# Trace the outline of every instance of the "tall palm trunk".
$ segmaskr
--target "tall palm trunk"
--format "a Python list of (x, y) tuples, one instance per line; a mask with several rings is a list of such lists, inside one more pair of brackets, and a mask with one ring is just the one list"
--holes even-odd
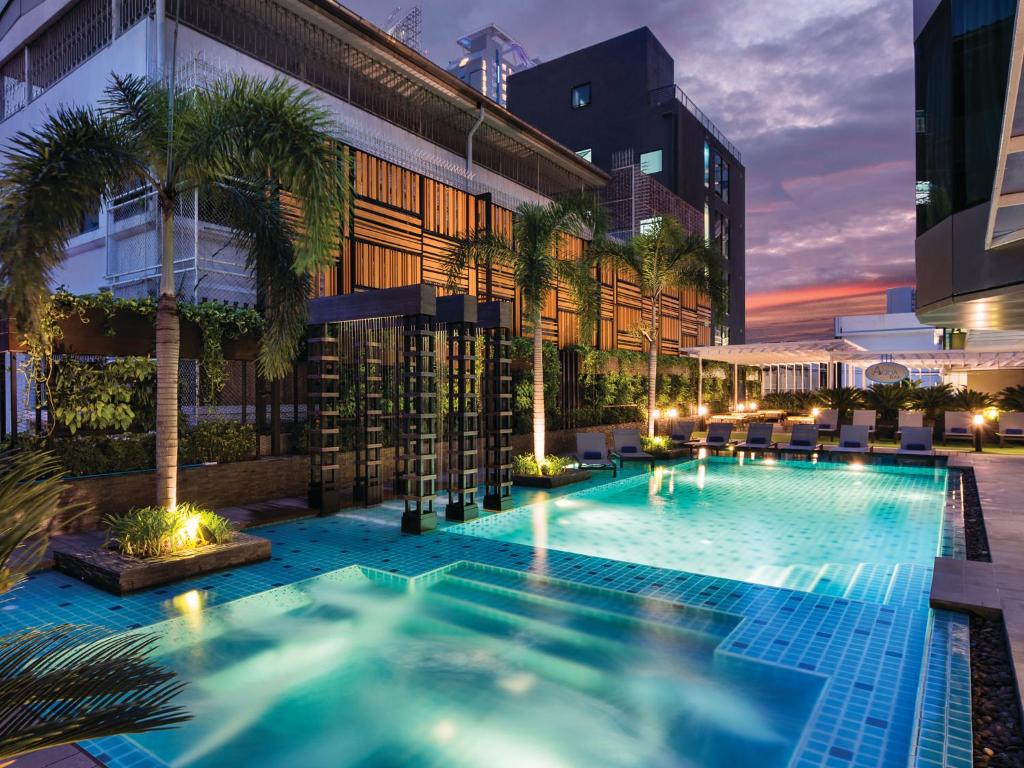
[(543, 357), (543, 331), (540, 311), (534, 318), (533, 361), (533, 433), (535, 458), (539, 466), (543, 463), (545, 455), (545, 409), (544, 386)]
[(174, 202), (161, 201), (161, 282), (156, 318), (157, 393), (156, 398), (156, 446), (155, 457), (157, 484), (157, 503), (164, 508), (173, 509), (176, 505), (178, 446), (178, 377), (180, 346), (180, 329), (176, 301), (173, 266), (174, 258)]
[(655, 421), (657, 374), (658, 342), (659, 337), (658, 330), (658, 308), (659, 300), (656, 296), (652, 299), (651, 316), (651, 332), (648, 362), (648, 437), (655, 437)]

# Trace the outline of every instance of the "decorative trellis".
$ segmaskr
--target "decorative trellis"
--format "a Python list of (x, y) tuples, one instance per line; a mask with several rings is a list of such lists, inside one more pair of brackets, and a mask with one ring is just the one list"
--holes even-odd
[(335, 326), (325, 323), (310, 327), (307, 350), (310, 471), (309, 504), (313, 509), (337, 509), (340, 505), (341, 484), (339, 459), (340, 409), (340, 339)]
[(444, 322), (444, 337), (446, 344), (445, 368), (447, 464), (447, 484), (448, 500), (445, 510), (445, 519), (463, 521), (474, 519), (478, 515), (477, 489), (480, 412), (479, 384), (477, 374), (477, 312), (476, 301), (471, 297), (457, 295), (438, 300), (439, 319)]
[(490, 302), (479, 307), (479, 326), (484, 338), (483, 409), (485, 472), (484, 509), (501, 512), (512, 507), (512, 430), (511, 317), (511, 306), (505, 302)]
[(419, 533), (436, 527), (436, 514), (434, 510), (434, 498), (436, 494), (437, 462), (436, 449), (438, 421), (437, 405), (436, 338), (432, 317), (424, 315), (405, 316), (403, 334), (403, 351), (400, 432), (396, 450), (396, 468), (404, 501), (402, 528), (404, 532)]

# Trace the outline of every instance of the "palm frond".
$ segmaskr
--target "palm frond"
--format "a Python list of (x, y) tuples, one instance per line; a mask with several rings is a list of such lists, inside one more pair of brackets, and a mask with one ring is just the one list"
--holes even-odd
[(516, 254), (512, 243), (499, 234), (479, 231), (474, 236), (461, 242), (447, 256), (445, 262), (447, 287), (453, 291), (463, 290), (462, 281), (468, 268), (472, 265), (485, 269), (498, 265), (509, 266), (514, 263)]
[(264, 180), (215, 186), (211, 193), (224, 199), (235, 243), (247, 253), (247, 267), (255, 278), (265, 324), (261, 338), (258, 364), (262, 375), (274, 381), (286, 375), (298, 352), (299, 344), (306, 327), (306, 300), (310, 293), (311, 278), (307, 272), (295, 272), (295, 249), (298, 238), (296, 215), (292, 208), (282, 202), (280, 191), (272, 181)]
[(31, 133), (18, 132), (6, 149), (0, 179), (0, 285), (4, 285), (4, 297), (27, 330), (33, 330), (46, 293), (51, 273), (65, 260), (67, 240), (79, 232), (84, 217), (97, 209), (101, 198), (107, 192), (124, 187), (130, 179), (140, 176), (142, 169), (131, 152), (119, 126), (104, 119), (91, 109), (60, 108)]
[(0, 760), (37, 750), (106, 736), (168, 728), (191, 718), (185, 710), (170, 703), (184, 686), (174, 674), (146, 660), (159, 639), (151, 633), (110, 634), (107, 630), (71, 624), (21, 631), (0, 637)]
[(0, 595), (8, 592), (20, 582), (24, 575), (38, 565), (47, 544), (46, 528), (59, 511), (71, 518), (87, 508), (83, 503), (61, 505), (61, 496), (64, 490), (63, 481), (65, 473), (50, 453), (23, 450), (0, 453)]
[(296, 272), (309, 274), (334, 266), (342, 214), (351, 195), (346, 161), (337, 144), (329, 138), (333, 125), (331, 115), (308, 89), (298, 89), (280, 77), (269, 81), (237, 75), (196, 94), (193, 108), (183, 111), (176, 136), (178, 165), (197, 182), (216, 179), (259, 178), (271, 170), (278, 185), (294, 197), (301, 223), (297, 228), (293, 268)]

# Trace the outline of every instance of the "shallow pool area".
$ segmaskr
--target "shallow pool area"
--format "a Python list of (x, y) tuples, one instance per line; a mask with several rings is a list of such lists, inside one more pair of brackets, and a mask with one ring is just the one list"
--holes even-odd
[(414, 580), (390, 578), (353, 567), (159, 624), (161, 661), (192, 682), (180, 700), (196, 718), (178, 729), (132, 737), (130, 741), (169, 766), (294, 765), (522, 767), (759, 765), (768, 768), (786, 766), (822, 689), (825, 678), (717, 653), (718, 645), (740, 623), (736, 616), (704, 610), (675, 611), (667, 604), (535, 578), (507, 587), (511, 573), (465, 565)]
[(652, 474), (628, 478), (447, 529), (451, 532), (799, 590), (885, 602), (901, 566), (930, 566), (939, 549), (946, 487), (946, 470), (712, 458), (659, 468)]

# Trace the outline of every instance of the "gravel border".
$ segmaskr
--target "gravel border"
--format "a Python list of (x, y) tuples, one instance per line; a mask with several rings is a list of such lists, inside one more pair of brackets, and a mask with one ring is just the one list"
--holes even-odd
[[(971, 614), (970, 618), (971, 674), (974, 765), (992, 768), (1024, 768), (1024, 730), (1022, 726), (1015, 681), (1002, 618), (987, 618)], [(973, 469), (961, 469), (967, 560), (992, 562), (977, 485)]]

